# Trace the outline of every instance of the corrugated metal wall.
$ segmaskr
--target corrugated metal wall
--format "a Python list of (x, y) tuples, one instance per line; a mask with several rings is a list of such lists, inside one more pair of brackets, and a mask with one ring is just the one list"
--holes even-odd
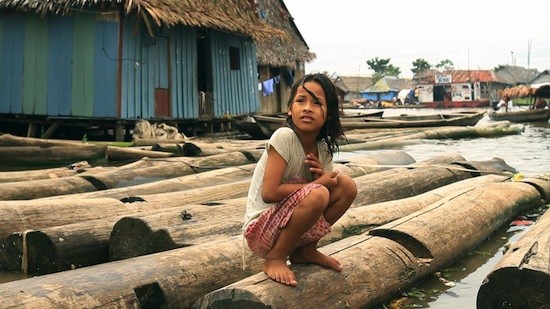
[[(227, 112), (230, 114), (243, 114), (259, 111), (259, 97), (257, 71), (257, 63), (255, 46), (250, 39), (245, 38), (229, 34), (217, 32), (213, 32), (211, 36), (213, 75), (214, 117), (222, 117)], [(230, 67), (229, 47), (236, 47), (240, 49), (241, 70), (231, 70)]]
[(35, 115), (95, 117), (116, 117), (116, 83), (118, 27), (118, 22), (100, 20), (101, 15), (82, 13), (77, 18), (52, 16), (44, 17), (33, 14), (15, 14), (8, 16), (4, 15), (0, 16), (0, 113)]
[[(180, 26), (162, 30), (153, 39), (145, 37), (144, 26), (137, 27), (135, 18), (103, 20), (101, 14), (80, 13), (72, 17), (49, 16), (44, 18), (34, 14), (16, 14), (0, 17), (0, 113), (36, 115), (94, 117), (104, 118), (119, 117), (124, 119), (155, 118), (155, 88), (169, 89), (171, 118), (198, 119), (197, 32), (195, 28)], [(215, 118), (223, 117), (226, 112), (233, 115), (255, 112), (259, 109), (259, 93), (257, 87), (257, 64), (255, 46), (250, 38), (210, 30), (209, 35), (211, 51), (212, 72), (208, 72), (211, 76)], [(119, 26), (122, 22), (121, 90), (120, 115), (117, 110), (117, 94), (119, 38)], [(230, 66), (229, 47), (238, 48), (240, 59), (240, 70), (232, 70)]]

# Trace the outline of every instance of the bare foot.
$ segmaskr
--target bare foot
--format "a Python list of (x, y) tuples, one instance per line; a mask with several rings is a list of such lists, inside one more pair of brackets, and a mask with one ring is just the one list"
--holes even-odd
[(263, 271), (273, 280), (282, 284), (295, 287), (297, 284), (294, 273), (290, 269), (286, 263), (286, 259), (281, 259), (275, 258), (277, 259), (266, 259), (263, 267)]
[(290, 263), (295, 264), (306, 263), (315, 264), (332, 269), (339, 272), (342, 271), (343, 268), (339, 261), (318, 251), (315, 247), (310, 248), (306, 246), (299, 248), (291, 254), (290, 259)]

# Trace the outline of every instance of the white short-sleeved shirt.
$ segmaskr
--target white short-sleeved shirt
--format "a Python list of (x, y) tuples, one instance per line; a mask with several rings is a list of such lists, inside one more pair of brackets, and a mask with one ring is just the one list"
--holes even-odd
[[(312, 174), (309, 170), (309, 166), (305, 163), (306, 155), (298, 137), (294, 131), (288, 127), (283, 127), (276, 130), (266, 144), (266, 148), (255, 168), (248, 193), (246, 210), (243, 230), (264, 211), (276, 203), (265, 203), (262, 198), (261, 195), (268, 154), (268, 150), (272, 147), (283, 157), (287, 164), (283, 177), (283, 183), (294, 183), (300, 180), (307, 182), (313, 181)], [(317, 141), (317, 146), (320, 162), (322, 163), (325, 172), (332, 172), (334, 167), (331, 155), (325, 142), (321, 141)]]

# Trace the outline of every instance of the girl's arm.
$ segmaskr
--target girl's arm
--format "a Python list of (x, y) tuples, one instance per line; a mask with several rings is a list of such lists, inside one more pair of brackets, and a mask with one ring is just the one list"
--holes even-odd
[(276, 151), (274, 147), (270, 147), (268, 151), (268, 156), (264, 174), (262, 190), (262, 199), (267, 203), (274, 203), (282, 200), (296, 190), (304, 186), (301, 184), (285, 184), (282, 180), (287, 164), (283, 157)]
[[(305, 184), (287, 184), (282, 181), (287, 164), (281, 155), (271, 146), (268, 151), (268, 156), (264, 176), (262, 190), (262, 199), (267, 203), (275, 203), (282, 200), (296, 190), (302, 188)], [(312, 182), (321, 184), (330, 189), (336, 185), (338, 172), (329, 172), (323, 174)]]

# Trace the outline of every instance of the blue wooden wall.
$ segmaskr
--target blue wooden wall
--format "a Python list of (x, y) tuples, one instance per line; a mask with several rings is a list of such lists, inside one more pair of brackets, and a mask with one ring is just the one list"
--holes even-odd
[(75, 17), (48, 16), (44, 17), (34, 14), (0, 15), (0, 113), (58, 116), (100, 117), (116, 117), (116, 107), (118, 23), (100, 19), (98, 14), (90, 14), (82, 13)]
[[(99, 14), (81, 12), (77, 15), (64, 17), (53, 15), (42, 17), (36, 14), (0, 14), (0, 113), (36, 115), (134, 119), (138, 118), (149, 119), (155, 117), (155, 88), (164, 88), (170, 91), (170, 117), (185, 119), (198, 118), (197, 32), (195, 28), (177, 26), (163, 30), (152, 43), (143, 35), (145, 31), (136, 26), (136, 21), (134, 17), (105, 20)], [(259, 102), (256, 51), (251, 38), (210, 30), (209, 35), (211, 50), (212, 76), (215, 119), (223, 116), (227, 112), (233, 115), (259, 111)], [(239, 48), (241, 64), (240, 70), (230, 70), (229, 47)], [(116, 96), (120, 90), (120, 103)], [(122, 55), (119, 64), (119, 51)]]

